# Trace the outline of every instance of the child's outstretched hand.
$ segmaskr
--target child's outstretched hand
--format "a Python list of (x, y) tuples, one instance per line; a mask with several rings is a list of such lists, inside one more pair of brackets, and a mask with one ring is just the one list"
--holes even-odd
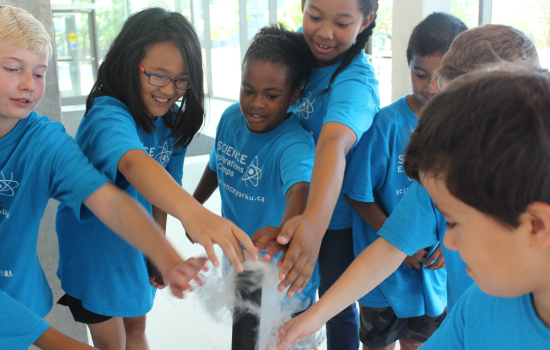
[(258, 253), (251, 240), (246, 233), (229, 220), (214, 214), (201, 206), (202, 209), (186, 227), (186, 232), (188, 236), (192, 241), (200, 244), (204, 247), (209, 258), (215, 267), (219, 267), (219, 262), (214, 249), (213, 244), (218, 244), (222, 249), (237, 272), (242, 272), (243, 268), (241, 262), (244, 262), (245, 258), (241, 243), (252, 259), (257, 261), (258, 257)]
[(169, 278), (165, 278), (164, 282), (169, 283), (172, 294), (179, 298), (184, 298), (184, 291), (194, 291), (194, 287), (189, 283), (193, 280), (201, 287), (204, 283), (198, 275), (199, 272), (208, 270), (205, 264), (208, 258), (204, 257), (198, 258), (191, 258), (185, 261), (178, 263), (169, 270), (166, 275)]
[(309, 310), (294, 318), (287, 322), (279, 329), (277, 341), (276, 345), (278, 350), (285, 350), (312, 335), (323, 326), (323, 323), (319, 323)]
[(256, 248), (260, 251), (266, 251), (263, 257), (265, 261), (269, 261), (280, 252), (283, 256), (277, 263), (278, 268), (279, 266), (280, 268), (284, 259), (284, 255), (288, 249), (288, 245), (282, 245), (277, 242), (277, 238), (281, 231), (279, 228), (271, 226), (267, 226), (261, 229), (260, 229), (253, 235), (251, 239)]
[(319, 253), (323, 235), (319, 233), (314, 221), (309, 219), (303, 215), (298, 215), (288, 220), (282, 229), (276, 241), (282, 245), (289, 244), (288, 250), (284, 257), (279, 276), (282, 282), (278, 286), (278, 291), (283, 291), (287, 286), (292, 284), (287, 292), (287, 296), (290, 298), (297, 292), (299, 294), (308, 282), (313, 272)]

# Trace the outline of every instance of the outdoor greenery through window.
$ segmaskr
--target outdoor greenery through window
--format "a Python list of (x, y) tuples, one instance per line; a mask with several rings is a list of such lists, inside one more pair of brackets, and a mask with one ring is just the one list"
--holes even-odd
[[(95, 57), (100, 62), (128, 16), (134, 12), (150, 6), (158, 6), (181, 13), (192, 21), (203, 44), (204, 65), (212, 80), (209, 89), (213, 96), (237, 101), (239, 92), (240, 68), (243, 53), (246, 49), (243, 44), (248, 44), (258, 29), (269, 24), (269, 0), (246, 0), (246, 36), (241, 32), (239, 0), (208, 0), (208, 16), (210, 27), (209, 45), (205, 45), (205, 19), (203, 11), (203, 0), (94, 0), (53, 0), (55, 38), (58, 61), (60, 86), (63, 97), (87, 95), (93, 83), (95, 75), (93, 66)], [(550, 69), (550, 2), (546, 0), (492, 0), (492, 23), (500, 23), (514, 26), (523, 31), (532, 38), (538, 49), (542, 65)], [(372, 62), (380, 84), (381, 106), (391, 103), (392, 25), (392, 16), (393, 0), (379, 0), (377, 23), (370, 45)], [(290, 29), (298, 29), (302, 23), (301, 0), (277, 0), (277, 20)], [(465, 22), (469, 28), (477, 26), (479, 14), (479, 0), (452, 0), (452, 13)], [(61, 11), (62, 6), (89, 5), (95, 9), (96, 34), (92, 33), (86, 12)], [(94, 37), (97, 45), (91, 45)], [(93, 49), (97, 46), (97, 54)]]

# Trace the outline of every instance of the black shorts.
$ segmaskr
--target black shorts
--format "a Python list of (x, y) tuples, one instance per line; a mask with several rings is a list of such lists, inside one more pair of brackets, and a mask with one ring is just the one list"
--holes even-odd
[(112, 316), (108, 316), (97, 314), (86, 309), (82, 305), (82, 301), (71, 296), (66, 294), (61, 297), (57, 303), (61, 305), (68, 306), (70, 310), (75, 321), (77, 322), (89, 324), (95, 324), (104, 322), (112, 318)]
[(428, 339), (439, 327), (447, 315), (446, 308), (440, 316), (432, 317), (426, 315), (408, 318), (398, 318), (391, 307), (379, 308), (374, 308), (360, 305), (360, 327), (359, 336), (362, 343), (368, 347), (373, 348), (383, 348), (406, 336), (424, 344)]

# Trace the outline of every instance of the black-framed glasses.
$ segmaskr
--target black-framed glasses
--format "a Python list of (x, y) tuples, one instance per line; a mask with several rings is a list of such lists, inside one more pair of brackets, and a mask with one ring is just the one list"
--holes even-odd
[(176, 88), (182, 90), (186, 90), (191, 87), (188, 78), (174, 79), (162, 74), (153, 74), (148, 72), (140, 65), (138, 65), (140, 70), (148, 77), (149, 84), (155, 86), (159, 87), (163, 87), (167, 85), (174, 80)]

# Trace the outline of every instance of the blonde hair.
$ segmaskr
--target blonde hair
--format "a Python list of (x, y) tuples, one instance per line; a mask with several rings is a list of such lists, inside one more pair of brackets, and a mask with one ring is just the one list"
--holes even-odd
[(460, 76), (474, 70), (492, 63), (505, 62), (523, 62), (538, 65), (539, 61), (536, 47), (529, 37), (521, 31), (513, 27), (505, 25), (498, 25), (488, 24), (468, 30), (458, 35), (452, 43), (448, 51), (442, 59), (441, 65), (438, 71), (438, 82), (441, 87), (443, 79), (451, 81)]
[(0, 41), (4, 41), (14, 46), (40, 54), (47, 52), (49, 60), (53, 52), (50, 36), (44, 27), (38, 20), (25, 10), (20, 8), (6, 5), (0, 5)]

